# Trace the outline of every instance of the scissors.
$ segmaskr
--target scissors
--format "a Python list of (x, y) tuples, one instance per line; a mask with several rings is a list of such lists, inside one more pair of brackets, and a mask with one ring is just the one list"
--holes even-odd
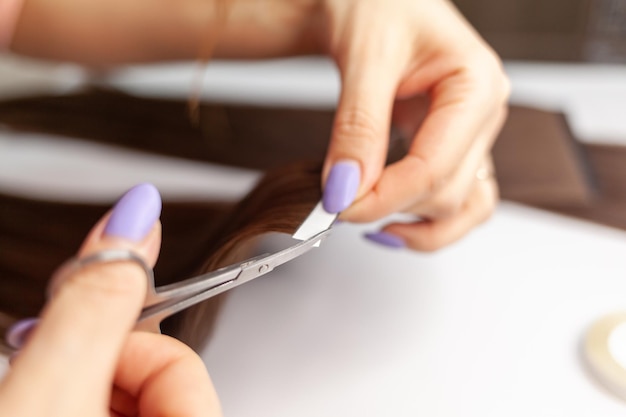
[(136, 329), (160, 332), (160, 324), (163, 319), (203, 301), (271, 272), (275, 268), (302, 255), (320, 244), (330, 233), (332, 225), (337, 218), (337, 214), (328, 214), (319, 202), (292, 237), (298, 243), (279, 251), (254, 257), (243, 262), (224, 267), (214, 271), (171, 284), (155, 287), (154, 278), (151, 268), (143, 266), (148, 277), (148, 291), (143, 309), (137, 321)]
[(105, 262), (132, 261), (143, 269), (148, 281), (148, 289), (144, 305), (134, 329), (160, 333), (160, 324), (163, 319), (203, 301), (271, 272), (275, 268), (306, 253), (311, 249), (320, 245), (321, 241), (327, 237), (338, 215), (327, 213), (319, 202), (291, 238), (297, 242), (286, 248), (273, 253), (268, 253), (251, 258), (239, 263), (228, 266), (178, 282), (155, 288), (154, 274), (152, 269), (142, 258), (130, 251), (122, 249), (105, 250), (80, 258), (73, 258), (64, 263), (53, 275), (48, 290), (49, 295), (70, 273), (94, 263)]

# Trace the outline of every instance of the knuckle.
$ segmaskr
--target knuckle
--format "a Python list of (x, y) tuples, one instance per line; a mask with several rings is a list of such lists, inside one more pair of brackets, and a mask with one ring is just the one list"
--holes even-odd
[(489, 84), (489, 90), (493, 97), (493, 101), (499, 106), (507, 104), (509, 100), (512, 91), (512, 87), (511, 82), (507, 74), (500, 68), (495, 69), (497, 70), (491, 72), (489, 76), (487, 81)]
[(334, 135), (344, 140), (350, 140), (357, 144), (369, 144), (378, 140), (382, 133), (378, 127), (378, 120), (369, 112), (363, 109), (355, 108), (350, 110), (339, 113), (338, 114), (334, 123)]
[(512, 92), (512, 84), (510, 79), (508, 75), (503, 71), (501, 73), (500, 90), (503, 103), (504, 102), (508, 102), (509, 99)]
[(414, 186), (418, 187), (418, 191), (423, 192), (426, 199), (431, 198), (444, 187), (447, 181), (448, 173), (446, 168), (441, 164), (417, 154), (410, 153), (406, 156), (411, 162), (412, 166), (410, 171), (413, 175), (413, 177), (406, 180), (411, 184), (417, 184)]
[(494, 52), (490, 50), (485, 50), (476, 53), (470, 58), (467, 68), (470, 75), (476, 85), (487, 94), (491, 101), (496, 101), (499, 103), (504, 103), (508, 102), (512, 89), (511, 81), (505, 71), (500, 57)]

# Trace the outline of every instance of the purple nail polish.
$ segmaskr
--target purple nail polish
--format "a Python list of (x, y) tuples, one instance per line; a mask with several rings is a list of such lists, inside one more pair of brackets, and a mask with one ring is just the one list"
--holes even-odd
[(161, 211), (161, 199), (158, 191), (154, 185), (146, 183), (135, 186), (132, 188), (121, 197), (114, 207), (104, 231), (104, 235), (125, 238), (134, 241), (140, 241), (146, 236), (160, 215)]
[(338, 162), (332, 167), (326, 182), (323, 195), (323, 207), (329, 213), (338, 213), (350, 206), (356, 197), (360, 182), (360, 169), (359, 165), (356, 161), (348, 160), (344, 160)]
[(387, 247), (394, 248), (402, 248), (406, 247), (405, 241), (401, 238), (395, 235), (389, 233), (383, 232), (377, 232), (373, 233), (369, 233), (365, 234), (365, 238), (371, 241)]
[(21, 349), (28, 339), (28, 338), (40, 320), (37, 318), (28, 318), (19, 321), (15, 323), (8, 329), (5, 337), (6, 343), (10, 346), (15, 349)]

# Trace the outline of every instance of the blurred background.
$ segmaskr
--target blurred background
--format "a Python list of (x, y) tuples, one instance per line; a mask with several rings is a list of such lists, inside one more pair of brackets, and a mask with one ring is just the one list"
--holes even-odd
[(537, 0), (453, 0), (467, 18), (504, 59), (567, 61), (624, 62), (626, 58), (626, 4), (620, 0), (553, 0), (548, 2)]

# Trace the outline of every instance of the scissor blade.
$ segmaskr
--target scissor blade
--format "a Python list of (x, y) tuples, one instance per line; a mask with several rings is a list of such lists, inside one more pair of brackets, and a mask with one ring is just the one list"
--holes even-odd
[(330, 235), (330, 230), (327, 229), (310, 238), (296, 244), (288, 248), (275, 253), (260, 256), (241, 265), (242, 271), (236, 280), (238, 285), (265, 274), (271, 271), (276, 267), (281, 265), (305, 253), (314, 247), (318, 247), (323, 239)]
[(311, 238), (330, 228), (337, 218), (338, 214), (330, 214), (324, 210), (321, 202), (319, 202), (296, 231), (292, 237), (298, 240), (306, 240)]
[(145, 306), (138, 321), (144, 326), (149, 326), (148, 319), (158, 322), (173, 314), (216, 295), (229, 290), (270, 272), (275, 268), (305, 253), (313, 247), (317, 247), (321, 241), (330, 234), (330, 230), (326, 230), (310, 238), (278, 252), (258, 256), (242, 263), (233, 265), (208, 274), (189, 279), (182, 283), (173, 284), (165, 287), (160, 287), (156, 297), (161, 296), (159, 304)]

